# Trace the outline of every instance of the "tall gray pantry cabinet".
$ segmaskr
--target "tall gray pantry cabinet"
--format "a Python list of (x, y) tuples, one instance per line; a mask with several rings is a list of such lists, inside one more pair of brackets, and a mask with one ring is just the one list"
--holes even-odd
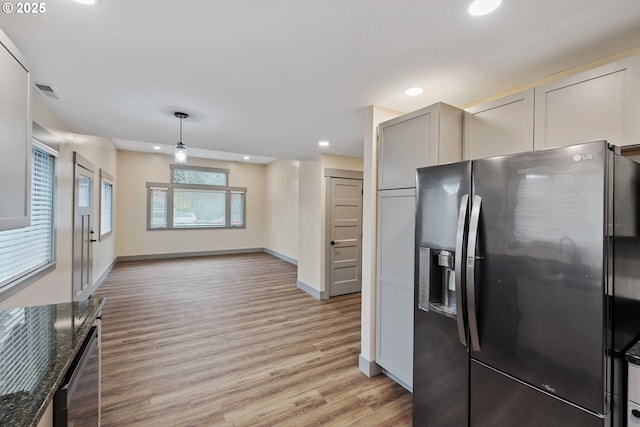
[(378, 126), (377, 229), (376, 299), (376, 362), (386, 374), (408, 389), (412, 391), (413, 359), (414, 248), (415, 232), (415, 184), (416, 168), (462, 160), (463, 111), (443, 103), (438, 103), (382, 123)]

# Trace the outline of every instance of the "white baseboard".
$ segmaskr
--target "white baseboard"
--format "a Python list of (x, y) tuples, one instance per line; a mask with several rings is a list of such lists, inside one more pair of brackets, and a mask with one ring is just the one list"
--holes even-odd
[(376, 361), (371, 361), (366, 358), (361, 354), (359, 356), (359, 367), (360, 371), (364, 373), (366, 376), (370, 377), (375, 376), (382, 373), (382, 369), (374, 362)]
[(169, 253), (152, 254), (144, 255), (122, 256), (117, 257), (117, 262), (137, 261), (161, 259), (167, 259), (204, 256), (237, 254), (265, 252), (264, 248), (249, 248), (245, 249), (221, 250), (191, 252)]
[(297, 280), (297, 288), (302, 290), (317, 299), (320, 300), (328, 299), (328, 297), (325, 291), (320, 291), (310, 286), (299, 280)]
[(114, 257), (111, 262), (103, 272), (94, 283), (93, 286), (93, 291), (92, 293), (96, 291), (104, 281), (118, 260), (118, 258)]
[(264, 248), (264, 252), (290, 263), (291, 264), (297, 266), (299, 262), (295, 259), (288, 256), (272, 250), (267, 248)]

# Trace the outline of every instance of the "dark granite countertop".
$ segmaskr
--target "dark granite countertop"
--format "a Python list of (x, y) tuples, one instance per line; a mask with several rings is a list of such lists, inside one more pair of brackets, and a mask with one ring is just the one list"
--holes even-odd
[(91, 299), (83, 301), (12, 309), (0, 311), (0, 427), (23, 427), (36, 425), (48, 404), (52, 399), (74, 357), (104, 304), (104, 299)]
[(631, 363), (636, 365), (640, 365), (640, 341), (638, 341), (632, 348), (627, 351), (625, 355), (627, 360)]

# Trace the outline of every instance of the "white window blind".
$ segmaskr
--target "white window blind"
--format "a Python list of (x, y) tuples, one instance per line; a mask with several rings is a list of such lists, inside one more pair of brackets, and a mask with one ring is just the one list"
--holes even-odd
[(24, 228), (0, 232), (0, 288), (32, 272), (53, 262), (53, 232), (55, 161), (54, 156), (34, 146), (32, 150), (32, 178), (31, 201), (31, 225)]
[(244, 226), (245, 218), (245, 211), (244, 207), (245, 201), (245, 193), (243, 192), (232, 191), (230, 194), (230, 212), (231, 220), (230, 222), (231, 226)]
[(149, 228), (167, 228), (167, 212), (168, 188), (149, 188), (151, 201), (149, 203)]
[(100, 237), (102, 238), (107, 236), (112, 232), (113, 222), (113, 184), (109, 179), (103, 176), (101, 179), (101, 193), (100, 216)]

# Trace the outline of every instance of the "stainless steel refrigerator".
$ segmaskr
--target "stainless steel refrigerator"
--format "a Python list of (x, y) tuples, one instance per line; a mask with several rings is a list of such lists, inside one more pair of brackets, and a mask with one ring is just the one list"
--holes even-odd
[(560, 148), (417, 169), (416, 248), (413, 405), (414, 426), (586, 427), (622, 425), (624, 376), (623, 352), (640, 336), (640, 254), (639, 221), (640, 165), (614, 152), (618, 149), (603, 141)]

